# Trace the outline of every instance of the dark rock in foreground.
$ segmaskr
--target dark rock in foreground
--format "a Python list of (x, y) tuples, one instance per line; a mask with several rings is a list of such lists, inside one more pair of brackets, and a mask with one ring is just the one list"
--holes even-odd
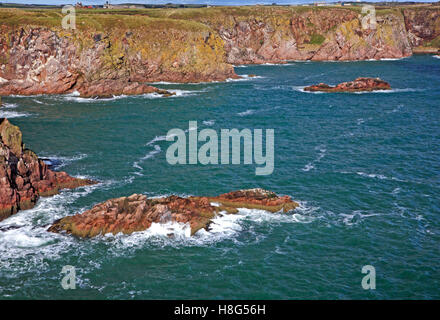
[(299, 206), (288, 196), (279, 197), (275, 193), (260, 189), (251, 189), (227, 193), (216, 197), (192, 197), (184, 198), (177, 196), (172, 196), (160, 198), (148, 198), (144, 195), (136, 194), (126, 197), (111, 199), (96, 205), (91, 209), (83, 213), (65, 217), (54, 222), (48, 231), (57, 233), (64, 232), (80, 237), (92, 237), (109, 233), (116, 234), (120, 232), (127, 234), (148, 229), (152, 223), (165, 223), (171, 221), (190, 224), (192, 235), (202, 228), (207, 228), (213, 219), (221, 213), (234, 214), (238, 212), (237, 208), (259, 209), (274, 212), (282, 211), (289, 212)]
[(313, 92), (317, 91), (324, 92), (360, 92), (365, 91), (386, 90), (390, 90), (391, 86), (386, 82), (378, 78), (371, 78), (361, 77), (354, 80), (355, 81), (344, 82), (332, 87), (324, 83), (319, 83), (321, 84), (309, 86), (304, 88), (305, 91), (309, 91)]
[(74, 178), (63, 172), (57, 172), (50, 170), (44, 162), (32, 151), (26, 148), (22, 142), (22, 134), (19, 128), (13, 125), (5, 118), (0, 118), (0, 221), (14, 214), (20, 210), (29, 209), (33, 207), (40, 196), (50, 196), (58, 193), (60, 189), (69, 188), (74, 188), (95, 183), (91, 180)]

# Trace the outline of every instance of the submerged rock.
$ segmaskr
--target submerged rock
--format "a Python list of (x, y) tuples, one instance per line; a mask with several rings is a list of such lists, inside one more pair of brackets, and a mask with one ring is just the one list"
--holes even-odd
[(142, 94), (155, 93), (160, 94), (165, 97), (174, 95), (174, 93), (138, 82), (128, 82), (122, 79), (118, 80), (112, 80), (108, 79), (85, 83), (78, 87), (78, 91), (81, 97), (92, 97), (105, 98), (120, 95), (138, 95)]
[(192, 235), (202, 228), (207, 229), (212, 219), (222, 212), (229, 214), (233, 214), (238, 212), (237, 208), (259, 209), (274, 212), (288, 212), (300, 206), (288, 196), (279, 197), (275, 193), (261, 189), (250, 189), (231, 192), (215, 197), (192, 197), (184, 198), (177, 196), (172, 196), (160, 198), (148, 198), (144, 195), (136, 194), (126, 197), (111, 199), (97, 205), (83, 213), (65, 217), (54, 222), (48, 231), (57, 233), (64, 232), (80, 237), (92, 237), (109, 233), (116, 234), (120, 232), (127, 234), (148, 229), (152, 223), (164, 223), (172, 221), (189, 224)]
[(5, 118), (0, 118), (0, 125), (0, 221), (14, 214), (20, 210), (33, 208), (39, 196), (49, 196), (58, 193), (60, 189), (69, 188), (74, 188), (95, 183), (91, 180), (74, 178), (63, 172), (57, 172), (50, 170), (46, 164), (32, 151), (26, 148), (22, 141), (22, 134), (19, 128), (13, 125)]
[(386, 90), (390, 90), (391, 86), (386, 82), (378, 78), (372, 78), (360, 77), (353, 81), (345, 82), (341, 83), (336, 86), (330, 86), (324, 83), (319, 83), (321, 84), (309, 86), (304, 88), (305, 91), (310, 91), (333, 92), (359, 92), (363, 91)]

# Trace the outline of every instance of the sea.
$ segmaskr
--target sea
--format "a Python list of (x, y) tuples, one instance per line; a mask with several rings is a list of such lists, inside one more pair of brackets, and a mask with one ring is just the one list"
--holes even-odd
[[(0, 223), (0, 299), (440, 299), (440, 59), (430, 55), (418, 55), (394, 60), (347, 62), (291, 61), (285, 64), (239, 65), (234, 68), (242, 78), (223, 82), (191, 84), (159, 83), (155, 86), (177, 93), (171, 98), (153, 94), (96, 99), (82, 98), (76, 94), (4, 97), (0, 117), (6, 117), (22, 130), (24, 143), (57, 170), (65, 171), (73, 176), (94, 179), (98, 184), (61, 192), (53, 197), (41, 198), (33, 209), (21, 211)], [(107, 199), (139, 193), (150, 197), (203, 195), (212, 196), (236, 190), (259, 187), (287, 196), (301, 204), (295, 211), (285, 214), (243, 209), (237, 214), (216, 218), (209, 231), (202, 230), (190, 237), (188, 225), (175, 223), (155, 224), (148, 230), (127, 235), (107, 235), (85, 240), (45, 231), (55, 219), (82, 212)], [(188, 132), (189, 121), (197, 121), (197, 130), (210, 129), (220, 133), (221, 129), (274, 129), (274, 169), (271, 175), (255, 175), (256, 164), (170, 164), (166, 157), (167, 148), (173, 143), (166, 139), (169, 130), (177, 128)], [(303, 90), (305, 86), (322, 82), (333, 85), (360, 77), (379, 77), (390, 83), (392, 90), (361, 93), (310, 93)], [(75, 289), (63, 289), (64, 266), (72, 266), (75, 271)], [(364, 288), (363, 279), (374, 276), (375, 287)]]

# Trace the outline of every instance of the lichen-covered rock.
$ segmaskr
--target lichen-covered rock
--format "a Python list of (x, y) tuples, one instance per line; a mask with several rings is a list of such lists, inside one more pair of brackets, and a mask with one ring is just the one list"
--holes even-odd
[(6, 118), (0, 118), (0, 210), (0, 221), (6, 218), (20, 210), (33, 208), (39, 196), (49, 196), (58, 193), (60, 189), (69, 188), (73, 188), (95, 183), (86, 179), (73, 178), (64, 172), (55, 172), (49, 169), (45, 163), (32, 151), (25, 148), (22, 142), (22, 134), (18, 127), (13, 125)]
[(319, 84), (306, 87), (304, 89), (305, 91), (336, 92), (360, 92), (365, 91), (386, 90), (390, 90), (391, 86), (386, 82), (378, 78), (372, 78), (360, 77), (353, 81), (345, 82), (339, 84), (335, 86), (330, 86), (324, 83)]
[(189, 224), (191, 229), (191, 235), (201, 229), (208, 227), (212, 219), (222, 212), (229, 214), (237, 213), (237, 208), (259, 209), (274, 212), (287, 212), (294, 209), (299, 205), (287, 196), (279, 197), (275, 193), (260, 189), (251, 189), (232, 192), (215, 197), (192, 197), (184, 198), (176, 196), (172, 196), (161, 198), (148, 198), (144, 195), (136, 194), (126, 197), (111, 199), (96, 205), (91, 209), (83, 213), (65, 217), (54, 222), (48, 231), (57, 233), (64, 232), (80, 237), (92, 237), (109, 233), (116, 234), (121, 232), (127, 234), (148, 229), (152, 223), (164, 223), (172, 221)]
[(250, 6), (245, 7), (220, 7), (192, 9), (120, 10), (116, 14), (93, 11), (81, 13), (81, 21), (74, 32), (66, 31), (61, 28), (61, 16), (49, 10), (47, 16), (38, 11), (11, 9), (0, 9), (0, 95), (19, 94), (23, 95), (68, 93), (76, 90), (84, 96), (102, 96), (159, 92), (145, 84), (158, 81), (179, 82), (197, 82), (220, 81), (237, 77), (232, 64), (273, 63), (282, 63), (289, 60), (358, 60), (408, 57), (414, 52), (438, 53), (440, 48), (440, 6), (382, 8), (376, 7), (376, 24), (372, 27), (365, 27), (365, 16), (355, 7), (340, 8), (330, 7), (311, 8), (296, 6), (287, 7), (275, 6)]

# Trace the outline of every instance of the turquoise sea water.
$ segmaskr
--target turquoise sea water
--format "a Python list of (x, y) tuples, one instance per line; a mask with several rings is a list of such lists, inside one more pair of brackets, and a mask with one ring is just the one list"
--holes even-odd
[[(105, 100), (83, 99), (73, 96), (6, 97), (0, 115), (21, 127), (25, 143), (40, 156), (52, 159), (58, 168), (76, 176), (85, 176), (100, 181), (99, 185), (63, 192), (57, 196), (41, 199), (34, 209), (23, 211), (0, 223), (0, 298), (57, 298), (228, 299), (355, 299), (440, 298), (440, 205), (439, 201), (440, 187), (440, 59), (423, 55), (395, 61), (333, 62), (294, 62), (284, 65), (237, 66), (237, 74), (257, 74), (255, 78), (213, 84), (156, 84), (160, 87), (179, 93), (173, 98), (159, 98), (152, 96), (125, 97)], [(122, 235), (85, 240), (45, 232), (47, 226), (57, 218), (83, 211), (108, 198), (140, 193), (152, 196), (177, 195), (215, 195), (233, 190), (260, 187), (291, 196), (301, 204), (301, 208), (291, 215), (272, 214), (248, 210), (216, 220), (211, 232), (201, 231), (190, 239), (182, 226), (169, 225), (127, 236)], [(170, 143), (164, 140), (168, 130), (175, 128), (188, 129), (189, 120), (197, 120), (199, 129), (270, 128), (275, 129), (275, 170), (271, 176), (255, 176), (255, 165), (169, 165), (164, 155)], [(302, 87), (321, 82), (333, 84), (354, 79), (359, 76), (381, 77), (392, 85), (393, 91), (356, 94), (304, 93)], [(77, 290), (65, 290), (60, 286), (62, 267), (66, 265), (76, 266)], [(363, 265), (376, 267), (376, 290), (362, 290)], [(173, 238), (167, 237), (170, 227), (176, 233)]]

